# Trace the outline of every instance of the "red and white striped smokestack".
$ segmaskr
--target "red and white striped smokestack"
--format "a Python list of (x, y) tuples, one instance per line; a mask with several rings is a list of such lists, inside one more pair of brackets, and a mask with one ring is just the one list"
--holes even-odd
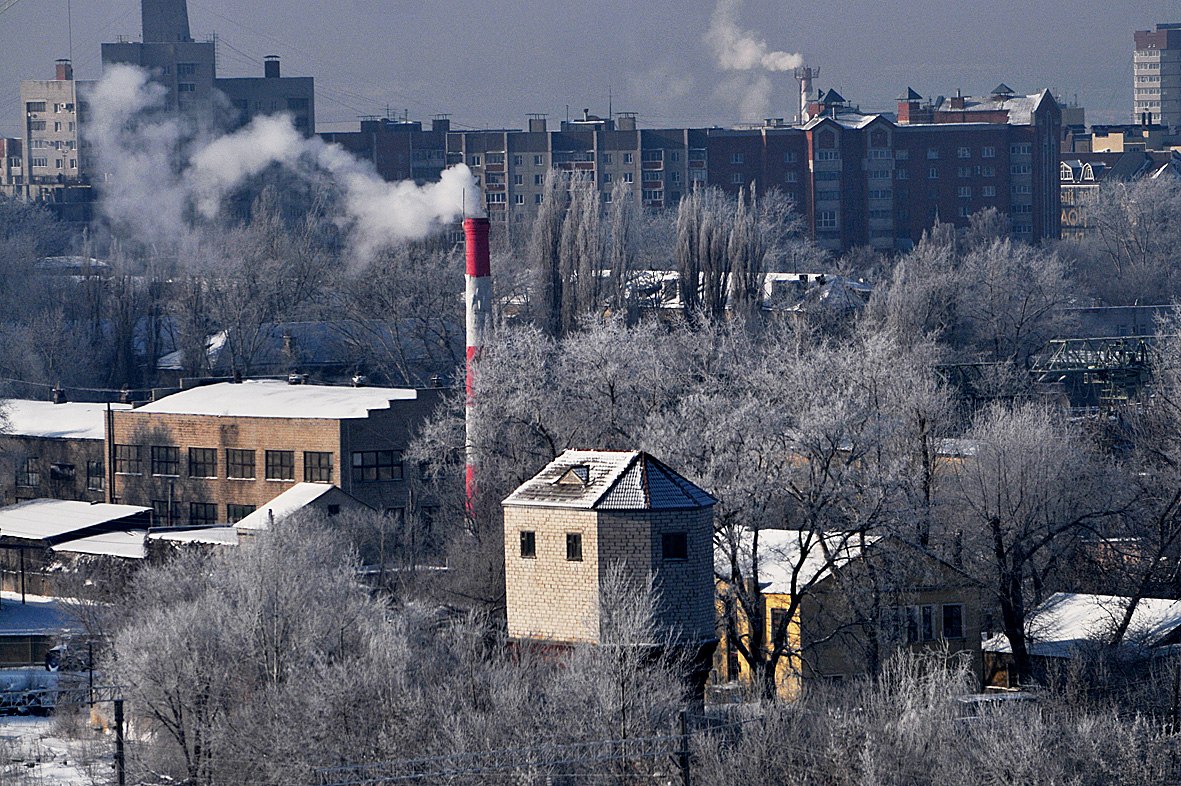
[(473, 386), (476, 361), (485, 345), (488, 327), (491, 316), (491, 280), (488, 236), (489, 232), (489, 220), (485, 218), (467, 218), (464, 222), (466, 249), (466, 421), (465, 448), (466, 472), (466, 503), (470, 515), (473, 511), (476, 489), (476, 473), (472, 418), (474, 405)]

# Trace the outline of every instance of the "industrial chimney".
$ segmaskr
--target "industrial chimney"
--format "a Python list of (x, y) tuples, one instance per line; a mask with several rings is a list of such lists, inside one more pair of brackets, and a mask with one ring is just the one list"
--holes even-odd
[(269, 55), (264, 58), (264, 72), (265, 78), (272, 79), (280, 78), (281, 74), (281, 62), (279, 56), (275, 55)]
[(466, 484), (466, 501), (468, 513), (472, 516), (476, 490), (476, 468), (472, 422), (474, 407), (473, 385), (476, 362), (486, 342), (487, 331), (491, 317), (491, 288), (489, 246), (489, 220), (485, 218), (467, 218), (464, 222), (466, 249), (466, 429), (465, 442)]
[(795, 78), (799, 84), (800, 96), (798, 121), (801, 125), (810, 119), (808, 115), (808, 106), (814, 78), (819, 78), (821, 69), (808, 66), (801, 66), (794, 69)]

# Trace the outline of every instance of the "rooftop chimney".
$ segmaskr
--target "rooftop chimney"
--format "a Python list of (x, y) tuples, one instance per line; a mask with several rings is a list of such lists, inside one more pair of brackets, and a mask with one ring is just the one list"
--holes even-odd
[(433, 117), (431, 123), (431, 129), (436, 132), (449, 133), (451, 121), (449, 115), (443, 114), (438, 114)]
[(55, 61), (56, 71), (55, 79), (58, 81), (66, 81), (73, 80), (73, 70), (71, 61), (67, 59), (60, 59)]
[(280, 59), (277, 55), (269, 55), (264, 58), (264, 69), (265, 77), (269, 79), (279, 79), (281, 74)]
[(547, 122), (545, 114), (529, 114), (528, 128), (529, 132), (546, 132), (547, 128)]

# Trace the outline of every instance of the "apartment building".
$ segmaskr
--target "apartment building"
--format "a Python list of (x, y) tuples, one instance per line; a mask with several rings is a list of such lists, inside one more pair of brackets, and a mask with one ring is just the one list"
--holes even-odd
[(153, 507), (157, 525), (194, 525), (237, 522), (300, 482), (334, 484), (370, 507), (387, 511), (404, 511), (411, 502), (408, 490), (413, 469), (402, 461), (414, 428), (437, 406), (438, 390), (291, 385), (279, 380), (213, 384), (182, 391), (131, 410), (113, 411), (107, 425), (109, 501)]
[(1139, 123), (1164, 125), (1174, 130), (1181, 127), (1181, 23), (1157, 24), (1155, 30), (1134, 31), (1133, 71), (1133, 121)]

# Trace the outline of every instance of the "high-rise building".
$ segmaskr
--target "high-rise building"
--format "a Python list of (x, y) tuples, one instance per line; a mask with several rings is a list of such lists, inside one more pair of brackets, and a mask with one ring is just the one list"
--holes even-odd
[(23, 136), (19, 148), (20, 162), (11, 176), (6, 192), (49, 204), (62, 220), (89, 221), (90, 189), (85, 178), (85, 165), (79, 129), (81, 121), (80, 107), (90, 83), (75, 81), (70, 60), (58, 60), (55, 65), (55, 78), (50, 80), (22, 80), (20, 88)]
[(1163, 124), (1174, 130), (1181, 127), (1181, 23), (1157, 24), (1155, 30), (1135, 31), (1134, 36), (1135, 46), (1133, 64), (1134, 122), (1145, 124)]

